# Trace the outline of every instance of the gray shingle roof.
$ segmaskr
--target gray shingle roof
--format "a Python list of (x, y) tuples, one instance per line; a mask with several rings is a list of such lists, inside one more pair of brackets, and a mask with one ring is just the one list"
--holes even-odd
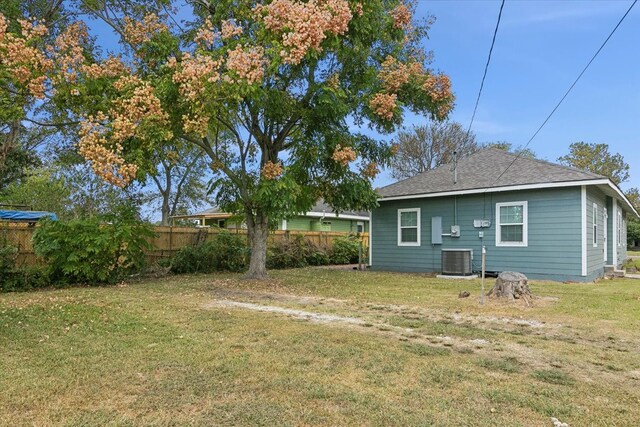
[[(333, 209), (321, 199), (313, 206), (309, 212), (324, 213), (334, 213)], [(338, 215), (348, 215), (365, 217), (369, 218), (369, 212), (365, 211), (341, 211)]]
[[(495, 148), (487, 148), (458, 161), (458, 180), (454, 185), (452, 166), (448, 164), (381, 188), (377, 190), (382, 198), (391, 197), (445, 192), (520, 185), (565, 182), (589, 180), (606, 179), (604, 176), (540, 160), (518, 157), (514, 154)], [(502, 177), (499, 175), (509, 167)]]

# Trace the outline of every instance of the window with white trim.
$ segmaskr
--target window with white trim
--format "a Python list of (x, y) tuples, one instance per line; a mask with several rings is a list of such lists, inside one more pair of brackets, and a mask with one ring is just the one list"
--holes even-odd
[(524, 247), (528, 246), (528, 203), (526, 201), (518, 202), (496, 203), (496, 215), (497, 219), (496, 230), (496, 246), (505, 246)]
[(409, 209), (398, 209), (398, 246), (420, 246), (420, 234), (421, 230), (420, 221), (420, 208), (413, 208)]
[(598, 246), (598, 242), (597, 231), (598, 227), (597, 216), (598, 208), (596, 203), (593, 203), (592, 220), (592, 224), (593, 232), (592, 239), (593, 247), (597, 247)]

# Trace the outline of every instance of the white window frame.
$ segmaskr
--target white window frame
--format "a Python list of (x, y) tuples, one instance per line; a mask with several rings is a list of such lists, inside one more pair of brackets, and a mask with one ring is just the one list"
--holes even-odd
[[(515, 201), (513, 202), (508, 202), (496, 203), (496, 246), (501, 247), (528, 247), (528, 201)], [(523, 223), (513, 223), (503, 224), (501, 223), (500, 212), (501, 207), (509, 207), (512, 206), (523, 206)], [(501, 237), (501, 225), (523, 225), (523, 238), (522, 242), (502, 242)]]
[[(407, 208), (405, 209), (398, 209), (397, 218), (397, 246), (421, 246), (421, 208)], [(404, 227), (401, 226), (401, 219), (402, 213), (407, 212), (417, 212), (417, 226), (415, 227), (411, 226), (411, 227), (406, 226)], [(417, 228), (417, 242), (402, 242), (402, 228)]]
[(594, 248), (598, 247), (598, 220), (597, 222), (598, 214), (597, 216), (598, 211), (598, 207), (597, 203), (593, 203), (592, 210), (592, 244)]
[[(360, 233), (364, 233), (365, 232), (365, 228), (364, 221), (357, 221), (356, 226), (356, 232)], [(359, 231), (359, 228), (363, 229), (361, 230), (363, 231)]]

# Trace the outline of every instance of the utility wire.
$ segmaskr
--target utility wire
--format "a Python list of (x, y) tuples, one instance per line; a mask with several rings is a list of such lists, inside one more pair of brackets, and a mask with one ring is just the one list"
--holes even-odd
[(496, 25), (493, 35), (493, 37), (487, 60), (484, 71), (480, 87), (473, 112), (471, 120), (467, 132), (467, 137), (469, 136), (475, 117), (481, 96), (487, 73), (491, 59), (492, 53), (496, 39), (499, 26), (501, 21), (501, 17), (505, 1), (506, 0), (502, 0)]
[(638, 0), (634, 0), (633, 2), (605, 40), (572, 84), (542, 123), (509, 165), (498, 177), (493, 183), (494, 184), (499, 181), (501, 177), (502, 177), (524, 152), (530, 144), (547, 123), (566, 98), (605, 46), (636, 4)]

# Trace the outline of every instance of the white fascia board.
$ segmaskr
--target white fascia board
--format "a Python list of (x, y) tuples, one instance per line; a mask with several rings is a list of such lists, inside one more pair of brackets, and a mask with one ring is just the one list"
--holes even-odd
[(582, 276), (587, 276), (587, 196), (586, 185), (582, 185), (581, 188), (581, 272)]
[(633, 206), (632, 204), (624, 194), (619, 188), (617, 188), (619, 187), (609, 180), (607, 180), (608, 182), (609, 187), (615, 191), (618, 195), (622, 201), (624, 201), (629, 209), (636, 217), (636, 218), (640, 218), (640, 215)]
[(499, 192), (540, 189), (570, 187), (589, 185), (604, 185), (609, 187), (618, 195), (620, 199), (626, 203), (628, 209), (640, 218), (640, 216), (633, 206), (620, 189), (612, 182), (608, 179), (594, 179), (592, 180), (570, 181), (546, 183), (531, 184), (496, 187), (491, 187), (472, 189), (441, 192), (419, 194), (387, 197), (381, 197), (377, 200), (381, 202), (399, 200), (404, 200), (450, 196), (473, 194), (478, 194), (488, 192)]
[(344, 219), (364, 221), (369, 221), (369, 217), (364, 216), (352, 215), (347, 215), (331, 213), (312, 212), (308, 212), (303, 215), (305, 216), (317, 218), (331, 218)]
[(556, 188), (589, 185), (608, 184), (609, 180), (605, 179), (600, 179), (596, 180), (576, 181), (532, 184), (518, 185), (498, 187), (491, 187), (463, 190), (420, 194), (400, 196), (384, 197), (378, 198), (379, 202), (398, 200), (439, 197), (482, 193), (487, 192), (495, 192), (514, 191), (535, 189)]

